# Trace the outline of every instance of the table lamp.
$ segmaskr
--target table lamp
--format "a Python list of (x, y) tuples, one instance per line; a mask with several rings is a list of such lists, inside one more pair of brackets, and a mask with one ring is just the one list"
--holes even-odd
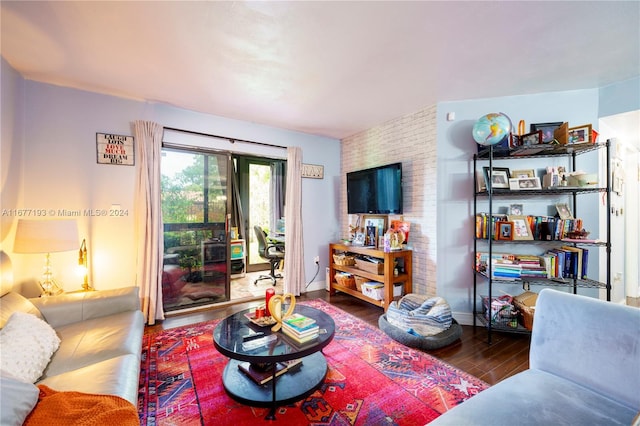
[(29, 220), (19, 219), (16, 231), (14, 247), (14, 252), (26, 254), (46, 253), (44, 272), (39, 283), (42, 289), (44, 296), (56, 296), (64, 291), (54, 278), (51, 270), (50, 253), (74, 250), (78, 249), (78, 231), (75, 219), (61, 220)]
[(91, 291), (95, 289), (89, 284), (88, 277), (88, 261), (86, 241), (87, 240), (83, 239), (79, 250), (78, 263), (78, 269), (83, 279), (82, 289), (85, 291)]

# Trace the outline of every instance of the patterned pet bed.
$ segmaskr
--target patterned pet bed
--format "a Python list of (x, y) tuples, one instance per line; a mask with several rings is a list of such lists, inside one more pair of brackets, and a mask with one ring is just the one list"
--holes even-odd
[(439, 297), (429, 298), (425, 296), (413, 294), (408, 294), (398, 301), (392, 303), (386, 313), (379, 317), (379, 328), (392, 338), (410, 347), (426, 350), (436, 349), (450, 344), (459, 339), (462, 333), (462, 328), (452, 317), (450, 308), (446, 301)]

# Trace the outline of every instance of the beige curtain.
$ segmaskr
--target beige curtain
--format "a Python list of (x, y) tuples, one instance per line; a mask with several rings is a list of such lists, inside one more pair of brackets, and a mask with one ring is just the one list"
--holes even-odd
[(152, 325), (158, 320), (164, 319), (164, 314), (162, 300), (162, 276), (163, 230), (161, 204), (160, 171), (163, 127), (156, 123), (137, 120), (134, 124), (135, 148), (137, 173), (134, 200), (135, 239), (137, 246), (136, 268), (137, 266), (136, 282), (141, 300), (142, 308), (147, 324)]
[(302, 166), (302, 150), (298, 147), (289, 147), (287, 150), (287, 170), (285, 206), (285, 218), (286, 222), (285, 243), (284, 284), (284, 292), (293, 294), (298, 297), (305, 287), (303, 238), (301, 172)]

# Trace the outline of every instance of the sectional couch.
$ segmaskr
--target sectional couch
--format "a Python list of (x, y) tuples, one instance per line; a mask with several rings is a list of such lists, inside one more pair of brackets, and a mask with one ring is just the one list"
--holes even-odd
[(2, 263), (2, 283), (0, 301), (0, 323), (2, 343), (1, 362), (1, 424), (21, 424), (20, 420), (38, 400), (38, 385), (44, 385), (56, 391), (73, 391), (91, 394), (114, 395), (137, 405), (141, 347), (144, 328), (144, 319), (139, 307), (138, 288), (132, 287), (102, 291), (82, 292), (50, 297), (28, 299), (12, 291), (9, 260), (5, 253), (0, 252)]

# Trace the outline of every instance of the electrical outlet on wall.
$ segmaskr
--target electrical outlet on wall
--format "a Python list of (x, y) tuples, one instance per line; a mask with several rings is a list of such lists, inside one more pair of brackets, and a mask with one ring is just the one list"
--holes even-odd
[(319, 256), (315, 256), (314, 261), (314, 262), (316, 265), (319, 264)]

